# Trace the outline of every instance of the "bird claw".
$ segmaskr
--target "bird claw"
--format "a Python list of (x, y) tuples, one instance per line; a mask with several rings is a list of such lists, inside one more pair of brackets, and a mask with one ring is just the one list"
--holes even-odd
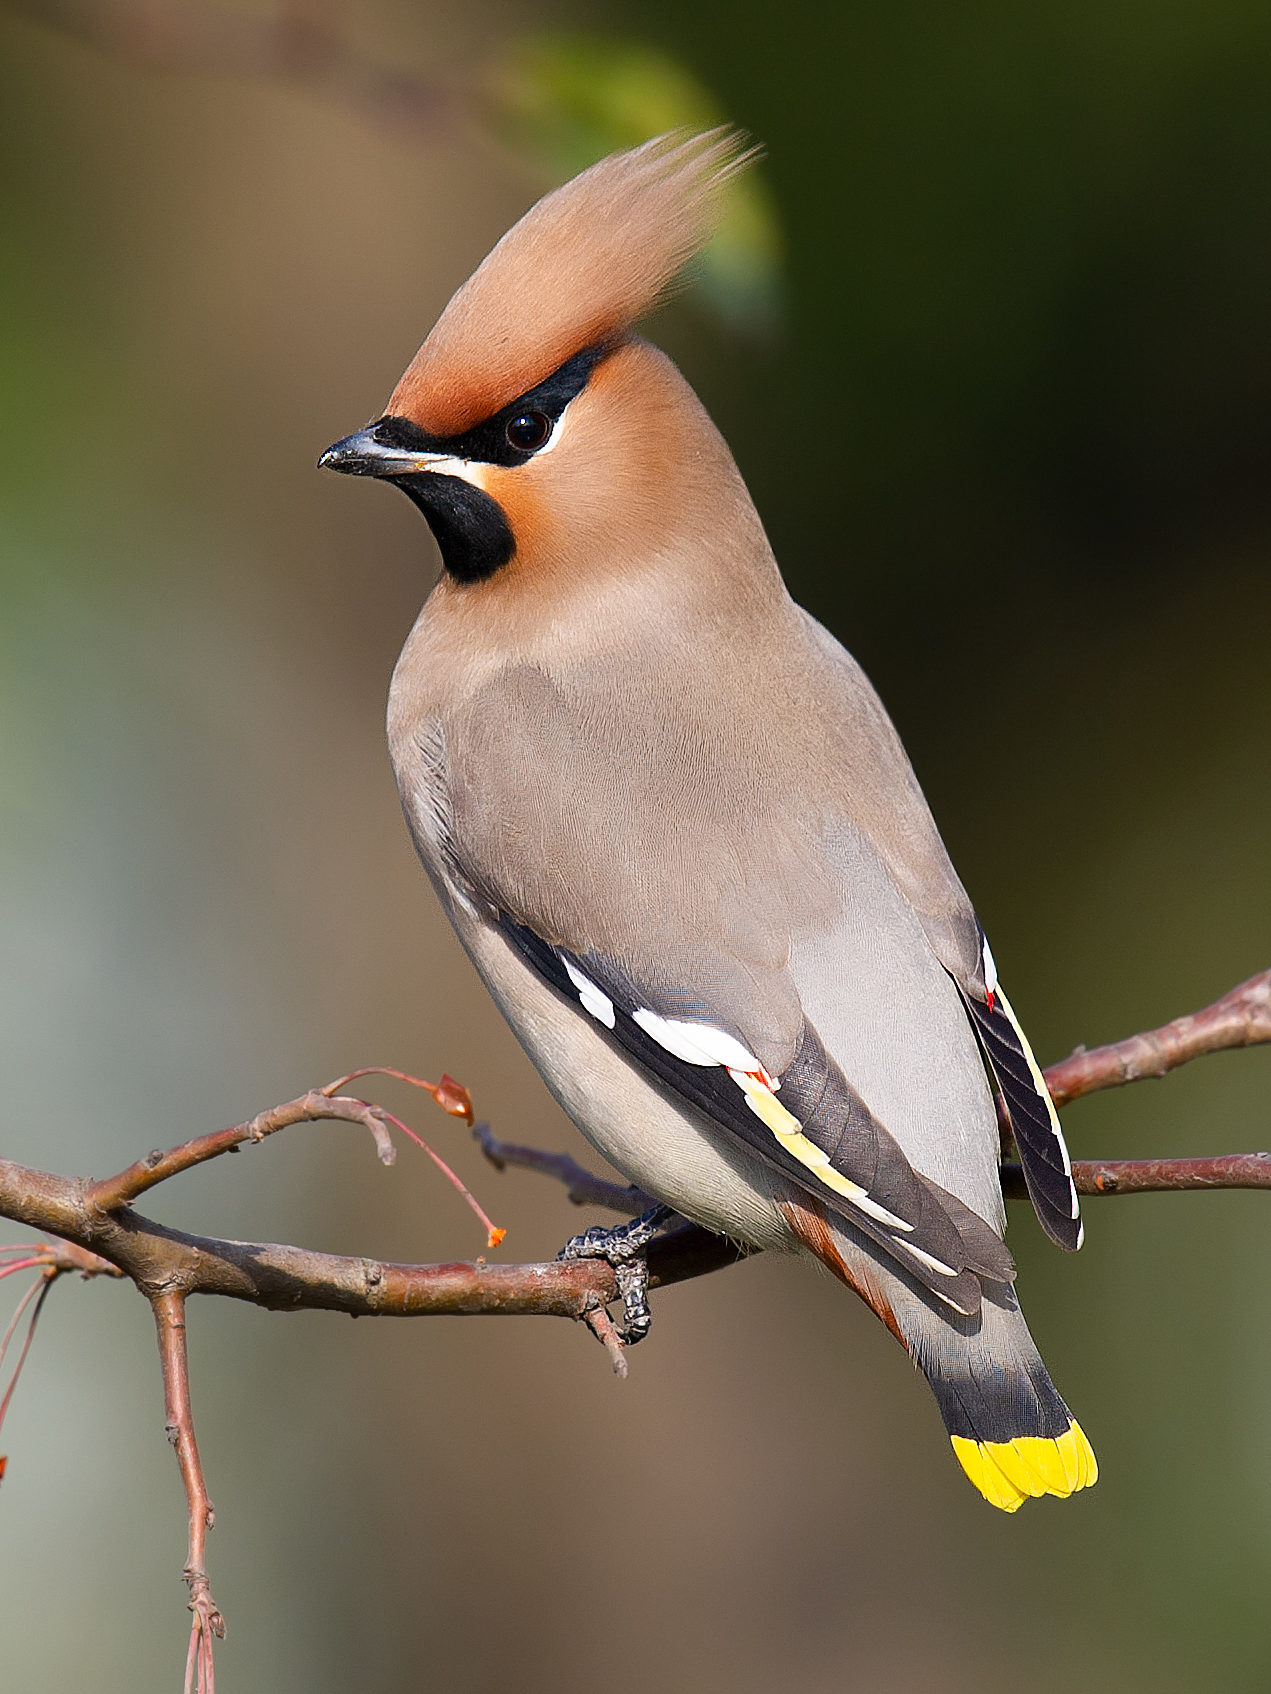
[(649, 1272), (646, 1253), (648, 1245), (676, 1215), (670, 1208), (659, 1205), (629, 1223), (612, 1228), (594, 1226), (569, 1240), (557, 1255), (559, 1260), (598, 1258), (605, 1260), (613, 1268), (623, 1304), (623, 1320), (617, 1334), (625, 1346), (631, 1346), (645, 1338), (651, 1326), (652, 1316), (648, 1301)]

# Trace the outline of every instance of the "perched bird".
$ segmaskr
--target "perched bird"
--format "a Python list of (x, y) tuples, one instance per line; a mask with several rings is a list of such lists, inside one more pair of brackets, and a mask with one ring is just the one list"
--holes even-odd
[[(760, 521), (727, 445), (674, 363), (632, 330), (710, 234), (719, 191), (750, 157), (731, 132), (667, 136), (605, 159), (531, 207), (454, 295), (375, 422), (327, 449), (322, 466), (395, 483), (424, 512), (445, 565), (395, 667), (388, 713), (391, 752), (405, 812), (421, 858), (472, 961), (555, 1097), (596, 1148), (632, 1182), (696, 1224), (754, 1247), (810, 1252), (867, 1302), (926, 1375), (964, 1471), (992, 1504), (1012, 1512), (1030, 1495), (1067, 1495), (1096, 1480), (1094, 1453), (1048, 1376), (1017, 1303), (1004, 1232), (996, 1090), (1008, 1109), (1032, 1202), (1047, 1233), (1066, 1249), (1081, 1244), (1077, 1197), (1058, 1121), (1035, 1060), (998, 982), (990, 949), (881, 701), (849, 653), (788, 595)], [(574, 1243), (630, 1270), (664, 1214)], [(626, 1276), (629, 1338), (646, 1326), (639, 1277)]]

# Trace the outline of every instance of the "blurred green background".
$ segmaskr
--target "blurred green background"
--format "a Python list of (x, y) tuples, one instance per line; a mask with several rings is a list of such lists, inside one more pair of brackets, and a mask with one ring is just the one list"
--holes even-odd
[[(702, 281), (651, 330), (680, 360), (736, 448), (793, 589), (859, 654), (888, 701), (1043, 1060), (1192, 1010), (1270, 961), (1271, 9), (1235, 0), (874, 4), (565, 0), (528, 10), (502, 0), (263, 9), (65, 3), (0, 15), (0, 902), (4, 1152), (61, 1172), (98, 1174), (370, 1061), (461, 1077), (502, 1135), (584, 1152), (491, 1008), (440, 917), (399, 818), (381, 731), (388, 670), (436, 569), (430, 538), (406, 501), (316, 473), (320, 449), (374, 414), (451, 290), (536, 193), (606, 147), (720, 113), (761, 137), (769, 157)], [(1271, 1217), (1265, 1196), (1221, 1194), (1090, 1202), (1084, 1253), (1060, 1256), (1019, 1209), (1011, 1238), (1035, 1335), (1103, 1464), (1092, 1495), (996, 1515), (962, 1481), (927, 1393), (875, 1319), (810, 1269), (761, 1259), (668, 1293), (623, 1386), (585, 1333), (563, 1324), (358, 1322), (198, 1301), (190, 1312), (196, 1411), (217, 1514), (211, 1572), (231, 1633), (218, 1655), (223, 1690), (334, 1694), (361, 1689), (696, 1691), (1264, 1690), (1271, 1681)], [(58, 1287), (2, 1439), (11, 1463), (0, 1499), (0, 1649), (5, 1687), (175, 1688), (184, 1651), (184, 1516), (145, 1306), (117, 1284)], [(411, 1259), (470, 1257), (481, 1245), (462, 1203), (409, 1148), (387, 1173), (351, 1130), (314, 1126), (156, 1192), (148, 1211), (185, 1228)], [(1271, 1053), (1261, 1050), (1073, 1107), (1066, 1127), (1077, 1154), (1201, 1153), (1266, 1145)], [(543, 1181), (486, 1169), (457, 1124), (385, 1090), (456, 1163), (509, 1234), (503, 1259), (547, 1256), (585, 1220)]]

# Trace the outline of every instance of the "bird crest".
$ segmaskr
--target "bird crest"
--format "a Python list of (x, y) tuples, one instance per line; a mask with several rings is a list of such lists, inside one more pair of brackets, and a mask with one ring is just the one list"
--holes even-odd
[(537, 202), (504, 236), (452, 298), (391, 395), (387, 411), (441, 437), (457, 435), (529, 391), (582, 349), (614, 342), (662, 299), (684, 265), (711, 237), (720, 189), (756, 156), (736, 131), (720, 127), (696, 136), (673, 131), (629, 151), (608, 156)]

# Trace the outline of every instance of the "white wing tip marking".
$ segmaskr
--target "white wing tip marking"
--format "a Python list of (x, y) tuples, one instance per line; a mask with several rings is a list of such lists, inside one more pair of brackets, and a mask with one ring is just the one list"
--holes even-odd
[(986, 987), (991, 995), (997, 990), (998, 980), (996, 964), (986, 936), (982, 944), (982, 958)]
[[(1079, 1198), (1072, 1175), (1072, 1162), (1056, 1109), (1044, 1077), (1025, 1034), (1005, 994), (998, 990), (997, 997), (1019, 1040), (1037, 1093), (1047, 1108), (1052, 1132), (1060, 1153), (1064, 1171), (1069, 1181), (1071, 1218), (1075, 1221), (1079, 1220), (1080, 1214)], [(986, 939), (984, 946), (987, 980), (992, 958)], [(1080, 1246), (1084, 1237), (1084, 1228), (1079, 1228), (1076, 1246)]]
[(581, 1005), (591, 1016), (611, 1030), (615, 1027), (616, 1017), (613, 1001), (588, 977), (565, 957), (561, 960), (572, 984), (578, 992)]
[(934, 1257), (906, 1241), (898, 1244), (909, 1254), (934, 1273), (953, 1278), (960, 1274), (957, 1270), (945, 1264)]
[[(845, 1176), (832, 1166), (829, 1156), (806, 1136), (799, 1121), (781, 1105), (761, 1077), (753, 1073), (730, 1071), (730, 1075), (743, 1091), (748, 1106), (770, 1129), (781, 1146), (815, 1175), (819, 1181), (859, 1210), (890, 1229), (903, 1234), (911, 1233), (914, 1226), (873, 1200), (865, 1189)], [(940, 1267), (944, 1274), (957, 1275)]]
[(638, 1008), (632, 1015), (635, 1022), (666, 1050), (685, 1062), (700, 1066), (721, 1066), (732, 1071), (768, 1075), (756, 1057), (730, 1034), (708, 1024), (685, 1020), (665, 1018), (646, 1008)]
[[(834, 1169), (827, 1154), (804, 1134), (802, 1124), (774, 1098), (781, 1081), (768, 1073), (755, 1056), (730, 1034), (706, 1023), (666, 1018), (646, 1008), (637, 1008), (632, 1020), (671, 1055), (696, 1066), (722, 1066), (742, 1091), (749, 1108), (766, 1124), (781, 1145), (832, 1191), (839, 1194), (857, 1209), (902, 1237), (900, 1244), (934, 1273), (952, 1278), (960, 1273), (902, 1239), (915, 1227), (872, 1199), (866, 1190)], [(566, 967), (585, 1004), (584, 983), (589, 992), (599, 996), (601, 992), (566, 961)], [(612, 1019), (612, 1002), (606, 1002)]]

